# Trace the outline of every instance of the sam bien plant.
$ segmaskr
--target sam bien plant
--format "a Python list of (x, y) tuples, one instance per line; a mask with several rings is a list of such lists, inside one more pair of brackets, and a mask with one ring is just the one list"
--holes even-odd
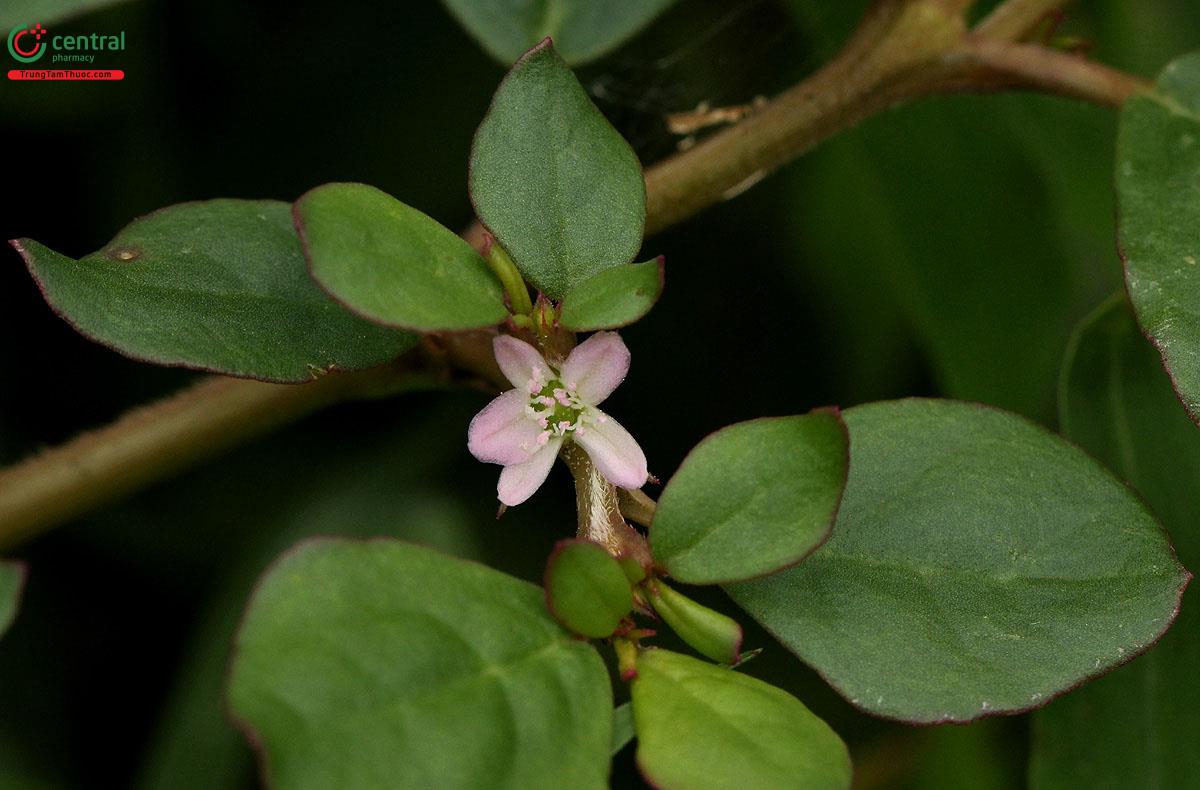
[[(546, 3), (535, 19), (521, 3), (446, 0), (446, 6), (493, 56), (515, 62), (499, 85), (471, 145), (468, 190), (479, 223), (462, 234), (368, 183), (319, 184), (293, 201), (219, 199), (174, 205), (134, 220), (99, 251), (76, 259), (27, 237), (12, 241), (51, 309), (85, 336), (133, 359), (221, 375), (130, 418), (0, 472), (0, 537), (15, 557), (19, 541), (329, 404), (430, 388), (473, 387), (491, 396), (454, 434), (476, 460), (499, 467), (496, 491), (459, 487), (462, 498), (496, 500), (500, 515), (537, 497), (560, 459), (571, 473), (577, 506), (536, 583), (408, 541), (329, 537), (304, 540), (277, 558), (257, 583), (232, 647), (225, 701), (230, 717), (258, 750), (263, 781), (279, 788), (606, 787), (614, 755), (631, 743), (644, 781), (661, 788), (849, 788), (855, 773), (844, 739), (793, 693), (755, 675), (759, 652), (791, 652), (855, 708), (880, 718), (929, 726), (1046, 709), (1036, 715), (1030, 780), (1033, 787), (1200, 787), (1195, 716), (1159, 714), (1139, 666), (1167, 688), (1192, 689), (1199, 644), (1183, 561), (1196, 563), (1198, 525), (1170, 509), (1200, 488), (1200, 132), (1200, 53), (1177, 58), (1152, 85), (1088, 60), (1046, 34), (1063, 2), (1006, 0), (973, 24), (969, 0), (877, 0), (836, 59), (739, 122), (647, 171), (572, 72), (642, 30), (671, 3)], [(929, 397), (808, 408), (738, 422), (701, 437), (675, 470), (647, 453), (610, 397), (631, 373), (654, 385), (627, 408), (663, 425), (708, 394), (672, 383), (653, 363), (671, 349), (641, 346), (625, 328), (653, 317), (666, 281), (690, 277), (688, 263), (644, 237), (742, 190), (778, 166), (882, 109), (935, 93), (1033, 89), (1120, 108), (1115, 164), (1119, 243), (1128, 295), (1109, 298), (1074, 333), (1060, 383), (1060, 433), (993, 405)], [(1136, 727), (1176, 729), (1149, 755), (1106, 726), (1142, 699), (1152, 708)], [(0, 562), (0, 631), (13, 620), (28, 567)], [(1119, 688), (1081, 686), (1134, 659)], [(756, 412), (756, 380), (744, 381), (744, 407)], [(723, 359), (694, 359), (724, 377)]]

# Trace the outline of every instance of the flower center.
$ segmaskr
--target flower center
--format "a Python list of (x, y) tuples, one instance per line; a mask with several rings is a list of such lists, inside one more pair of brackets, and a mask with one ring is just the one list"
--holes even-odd
[(536, 390), (536, 382), (532, 382), (528, 411), (542, 426), (543, 432), (539, 438), (539, 443), (544, 444), (553, 436), (561, 436), (575, 431), (581, 427), (582, 417), (585, 407), (573, 391), (557, 379), (552, 379)]

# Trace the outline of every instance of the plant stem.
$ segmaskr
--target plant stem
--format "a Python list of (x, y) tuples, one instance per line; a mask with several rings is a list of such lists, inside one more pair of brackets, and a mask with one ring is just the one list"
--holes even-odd
[(908, 97), (928, 89), (925, 79), (913, 80), (913, 76), (942, 74), (937, 61), (963, 39), (963, 18), (928, 0), (908, 2), (876, 2), (842, 52), (831, 62), (736, 125), (655, 166), (647, 172), (647, 233), (654, 233), (748, 188), (774, 169), (808, 151), (827, 138)]
[(1031, 44), (1008, 44), (991, 41), (980, 41), (967, 49), (963, 55), (980, 69), (975, 78), (981, 85), (989, 76), (997, 81), (997, 88), (1012, 86), (1035, 87), (1045, 92), (1086, 100), (1097, 104), (1119, 107), (1135, 93), (1152, 89), (1150, 83), (1105, 66), (1088, 61), (1080, 56)]
[[(1015, 43), (1064, 2), (1045, 0), (1006, 0), (973, 31), (966, 32), (962, 14), (971, 0), (877, 0), (836, 59), (740, 123), (647, 170), (647, 232), (659, 231), (748, 188), (774, 169), (872, 115), (910, 98), (950, 92), (1026, 88), (1071, 96), (1115, 106), (1144, 85), (1138, 80), (1087, 60), (1031, 44)], [(330, 404), (396, 389), (403, 376), (368, 371), (332, 374), (307, 385), (274, 385), (212, 377), (181, 393), (135, 411), (104, 428), (83, 435), (0, 472), (0, 546), (10, 546), (52, 526), (127, 495)], [(451, 365), (487, 382), (504, 382), (490, 353), (494, 330), (426, 338), (425, 361)], [(477, 222), (463, 235), (479, 248), (485, 240)], [(635, 520), (649, 521), (647, 507), (628, 498)]]
[(695, 214), (706, 207), (741, 193), (777, 168), (875, 114), (915, 97), (962, 92), (987, 92), (1002, 89), (1028, 89), (1070, 96), (1105, 105), (1118, 105), (1143, 84), (1137, 79), (1085, 59), (1036, 45), (1014, 43), (1007, 37), (1019, 35), (1065, 1), (1012, 0), (1000, 6), (977, 28), (968, 34), (961, 12), (963, 4), (947, 0), (881, 0), (875, 3), (853, 37), (834, 60), (736, 125), (656, 165), (647, 172), (647, 233), (654, 233)]
[(585, 451), (573, 442), (568, 442), (560, 455), (571, 471), (575, 481), (578, 521), (577, 537), (593, 541), (605, 547), (613, 556), (633, 558), (646, 568), (650, 567), (651, 561), (649, 549), (643, 536), (627, 524), (621, 512), (617, 488), (600, 474)]
[(505, 250), (493, 239), (489, 239), (487, 245), (486, 258), (490, 267), (500, 281), (508, 296), (512, 312), (519, 316), (529, 316), (533, 310), (533, 305), (529, 296), (528, 287), (521, 276), (519, 271)]
[(395, 393), (410, 373), (400, 366), (388, 366), (355, 374), (329, 375), (305, 385), (284, 385), (212, 376), (162, 402), (134, 410), (104, 428), (82, 434), (65, 445), (44, 452), (0, 472), (0, 546), (11, 546), (53, 524), (64, 522), (169, 477), (219, 453), (339, 401), (360, 397), (381, 397)]

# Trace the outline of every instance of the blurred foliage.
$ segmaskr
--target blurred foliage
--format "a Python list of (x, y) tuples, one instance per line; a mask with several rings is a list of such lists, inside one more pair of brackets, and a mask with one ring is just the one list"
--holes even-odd
[(120, 2), (120, 0), (7, 0), (4, 8), (0, 12), (0, 30), (9, 31), (16, 25), (33, 26), (36, 22), (48, 27), (52, 23)]
[[(1175, 625), (1145, 655), (1056, 702), (1034, 716), (1030, 785), (1037, 790), (1065, 789), (1080, 786), (1117, 789), (1140, 785), (1193, 787), (1200, 783), (1200, 722), (1194, 714), (1200, 703), (1200, 680), (1195, 672), (1200, 659), (1200, 599), (1193, 584), (1183, 596)], [(1182, 563), (1195, 569), (1200, 557), (1200, 435), (1182, 408), (1158, 355), (1139, 330), (1124, 292), (1102, 303), (1077, 329), (1063, 364), (1059, 403), (1062, 432), (1139, 489), (1169, 532)]]
[[(742, 196), (652, 240), (649, 249), (666, 255), (666, 292), (649, 317), (624, 333), (634, 355), (630, 378), (608, 404), (646, 449), (652, 471), (665, 479), (702, 435), (737, 420), (912, 394), (940, 394), (985, 400), (1051, 423), (1055, 374), (1071, 326), (1117, 284), (1111, 168), (1115, 114), (1075, 102), (1028, 96), (942, 98), (885, 114), (823, 147)], [(526, 579), (538, 579), (551, 545), (574, 528), (569, 477), (560, 469), (533, 501), (494, 521), (494, 472), (466, 455), (464, 430), (482, 395), (412, 395), (389, 402), (338, 408), (38, 540), (16, 554), (32, 567), (24, 608), (0, 647), (0, 786), (250, 787), (255, 781), (250, 751), (224, 720), (219, 697), (232, 630), (252, 581), (279, 549), (310, 532), (398, 535), (477, 557)], [(470, 140), (502, 72), (433, 0), (420, 4), (321, 3), (137, 0), (63, 22), (54, 32), (127, 31), (128, 50), (106, 63), (128, 72), (120, 84), (0, 82), (0, 132), (8, 158), (2, 237), (30, 236), (75, 257), (98, 248), (133, 217), (172, 203), (222, 196), (289, 200), (322, 182), (365, 180), (455, 228), (470, 220), (465, 176)], [(783, 89), (830, 55), (866, 2), (682, 0), (635, 40), (579, 73), (585, 85), (648, 164), (676, 148), (662, 116), (699, 104), (742, 104)], [(192, 374), (139, 365), (83, 340), (48, 311), (14, 252), (0, 268), (0, 461), (8, 462), (180, 387)], [(1026, 751), (1024, 718), (916, 731), (863, 716), (757, 629), (749, 629), (747, 645), (769, 648), (750, 669), (794, 692), (843, 736), (873, 786), (1013, 787)], [(1200, 38), (1194, 0), (1098, 1), (1080, 5), (1063, 30), (1096, 41), (1096, 57), (1146, 76)], [(682, 396), (669, 418), (642, 405), (660, 397), (665, 386)], [(613, 770), (618, 787), (636, 782), (628, 747)], [(704, 603), (730, 606), (711, 590)]]

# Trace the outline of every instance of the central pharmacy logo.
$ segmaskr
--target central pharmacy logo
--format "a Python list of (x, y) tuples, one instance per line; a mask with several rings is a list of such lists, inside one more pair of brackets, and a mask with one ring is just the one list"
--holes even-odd
[(42, 59), (47, 50), (53, 50), (48, 62), (55, 63), (77, 63), (92, 64), (97, 58), (96, 52), (113, 52), (125, 50), (125, 30), (114, 33), (92, 33), (76, 35), (50, 35), (47, 29), (39, 23), (32, 26), (17, 26), (11, 30), (8, 39), (8, 48), (11, 56), (19, 62), (28, 64)]
[(45, 53), (47, 45), (40, 40), (47, 34), (47, 30), (39, 23), (30, 28), (21, 24), (13, 28), (8, 38), (8, 48), (11, 55), (15, 60), (24, 63), (29, 63), (39, 60)]

